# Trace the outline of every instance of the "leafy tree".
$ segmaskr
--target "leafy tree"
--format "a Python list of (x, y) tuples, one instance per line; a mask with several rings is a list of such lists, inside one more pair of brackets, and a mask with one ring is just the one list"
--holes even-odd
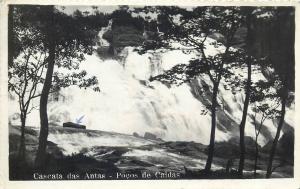
[[(231, 48), (234, 44), (234, 36), (237, 29), (241, 26), (242, 18), (238, 7), (197, 7), (190, 11), (177, 7), (145, 7), (142, 11), (147, 12), (158, 12), (158, 27), (162, 26), (160, 35), (158, 35), (156, 40), (151, 40), (150, 42), (146, 42), (143, 47), (139, 52), (143, 53), (150, 49), (161, 49), (159, 48), (174, 49), (171, 45), (175, 42), (180, 43), (181, 47), (175, 49), (185, 50), (188, 53), (193, 53), (197, 56), (188, 65), (182, 64), (177, 65), (163, 74), (149, 79), (152, 80), (159, 80), (164, 83), (179, 84), (186, 82), (202, 74), (204, 74), (208, 76), (213, 86), (211, 104), (209, 108), (212, 115), (210, 141), (208, 151), (208, 156), (205, 168), (206, 171), (210, 171), (213, 158), (215, 137), (216, 121), (216, 113), (218, 105), (217, 98), (219, 85), (222, 78), (232, 76), (230, 69), (237, 61), (242, 61), (241, 51)], [(211, 43), (210, 45), (214, 45), (218, 52), (214, 55), (210, 55), (206, 53), (207, 37), (215, 33), (219, 33), (224, 37), (223, 44), (217, 41)], [(224, 46), (224, 50), (219, 50), (222, 46)]]
[[(268, 77), (266, 82), (261, 81), (255, 86), (266, 92), (262, 96), (267, 99), (276, 101), (282, 89), (277, 83), (283, 83), (283, 77), (288, 76), (286, 84), (288, 89), (289, 90), (293, 89), (294, 78), (293, 57), (293, 34), (291, 33), (293, 30), (292, 18), (293, 12), (290, 7), (285, 8), (281, 7), (249, 7), (241, 9), (240, 14), (244, 17), (243, 22), (247, 30), (247, 34), (244, 47), (246, 54), (245, 58), (248, 69), (248, 74), (246, 86), (243, 82), (241, 84), (245, 86), (245, 98), (242, 119), (240, 126), (240, 157), (238, 173), (242, 177), (244, 164), (245, 155), (244, 132), (247, 114), (247, 110), (250, 103), (250, 95), (252, 87), (251, 76), (251, 66), (255, 64), (261, 68), (262, 72), (268, 67), (274, 68), (276, 77)], [(268, 118), (275, 117), (278, 113), (277, 107), (265, 107), (267, 112), (264, 112)], [(276, 32), (281, 31), (275, 36), (270, 38), (268, 35), (270, 34), (270, 30), (275, 30)], [(270, 94), (269, 89), (271, 88), (277, 88), (278, 93), (274, 94)], [(288, 29), (283, 31), (280, 29), (282, 24), (286, 24)], [(292, 73), (287, 75), (287, 68)], [(269, 48), (265, 48), (266, 45)], [(284, 64), (281, 62), (287, 62)], [(261, 102), (264, 99), (260, 99)]]
[[(268, 178), (270, 178), (272, 173), (272, 165), (281, 131), (284, 123), (286, 109), (286, 105), (290, 99), (289, 91), (294, 91), (294, 75), (295, 59), (294, 54), (295, 32), (295, 12), (294, 7), (280, 7), (274, 10), (274, 22), (277, 23), (274, 28), (278, 29), (279, 34), (280, 38), (277, 37), (277, 43), (274, 49), (270, 49), (272, 53), (270, 57), (272, 63), (278, 76), (277, 78), (279, 85), (277, 92), (279, 98), (281, 102), (281, 108), (279, 121), (275, 137), (272, 146), (269, 158), (266, 176)], [(287, 26), (284, 31), (280, 30), (285, 24)]]
[(266, 177), (270, 178), (272, 170), (272, 164), (281, 130), (283, 125), (285, 113), (285, 107), (289, 97), (289, 91), (294, 91), (294, 63), (295, 65), (294, 56), (295, 21), (294, 17), (295, 11), (293, 7), (256, 7), (252, 14), (252, 19), (251, 23), (252, 27), (251, 41), (250, 49), (251, 47), (251, 54), (257, 58), (262, 58), (266, 64), (262, 64), (260, 68), (264, 71), (265, 67), (270, 67), (276, 70), (272, 74), (267, 76), (269, 80), (273, 80), (273, 86), (277, 91), (275, 98), (281, 98), (281, 110), (280, 117), (275, 138), (274, 137), (272, 148), (270, 154)]
[(34, 98), (38, 97), (37, 93), (38, 87), (43, 81), (42, 77), (45, 66), (44, 62), (46, 57), (45, 53), (40, 53), (43, 47), (40, 44), (40, 34), (34, 27), (31, 23), (26, 22), (23, 17), (24, 12), (22, 8), (18, 8), (10, 5), (9, 13), (10, 16), (9, 23), (11, 26), (11, 37), (9, 41), (11, 58), (11, 62), (9, 63), (8, 74), (8, 89), (12, 94), (16, 95), (19, 104), (21, 125), (21, 135), (19, 149), (19, 162), (24, 161), (25, 155), (25, 128), (27, 115), (35, 108), (31, 103)]
[[(93, 46), (96, 42), (97, 32), (102, 26), (107, 25), (107, 21), (104, 15), (99, 13), (85, 16), (78, 12), (71, 16), (58, 11), (54, 6), (31, 6), (27, 5), (10, 7), (16, 11), (12, 14), (14, 23), (12, 24), (13, 34), (11, 43), (13, 43), (11, 50), (15, 53), (9, 74), (10, 78), (9, 85), (9, 89), (18, 95), (19, 97), (22, 124), (23, 132), (25, 127), (26, 115), (30, 112), (29, 108), (32, 98), (40, 97), (40, 114), (41, 126), (39, 140), (39, 145), (36, 160), (36, 164), (39, 168), (45, 165), (45, 161), (48, 130), (48, 124), (47, 109), (48, 97), (50, 93), (57, 91), (61, 88), (76, 85), (82, 88), (92, 87), (96, 91), (100, 91), (96, 77), (92, 77), (88, 78), (86, 71), (65, 73), (54, 71), (54, 67), (70, 70), (77, 70), (79, 67), (79, 63), (85, 59), (84, 54), (91, 54), (93, 51)], [(37, 86), (42, 83), (42, 90)], [(22, 139), (24, 142), (24, 133)], [(21, 79), (26, 82), (21, 82)]]
[[(254, 106), (253, 109), (254, 115), (252, 115), (253, 123), (254, 121), (255, 139), (255, 152), (254, 173), (254, 177), (256, 177), (257, 165), (259, 154), (259, 150), (258, 139), (262, 129), (264, 125), (265, 120), (270, 119), (276, 119), (279, 117), (280, 111), (279, 112), (278, 108), (280, 105), (280, 103), (276, 93), (275, 94), (273, 89), (274, 85), (274, 81), (267, 81), (259, 80), (251, 89), (251, 102)], [(260, 114), (260, 117), (257, 117), (257, 114)]]
[(244, 163), (245, 159), (245, 149), (246, 151), (245, 144), (245, 129), (246, 121), (248, 113), (248, 108), (250, 100), (251, 87), (252, 81), (251, 82), (252, 72), (252, 66), (255, 61), (250, 55), (248, 51), (247, 52), (247, 48), (251, 43), (251, 38), (252, 30), (251, 26), (252, 16), (251, 14), (253, 10), (254, 9), (250, 7), (248, 8), (243, 8), (240, 12), (243, 18), (243, 23), (244, 21), (247, 29), (247, 34), (245, 42), (246, 44), (246, 51), (247, 53), (245, 62), (247, 66), (247, 80), (245, 86), (245, 98), (244, 102), (243, 111), (241, 122), (239, 126), (240, 128), (240, 158), (239, 163), (238, 172), (240, 176), (243, 176)]
[[(45, 166), (48, 131), (48, 127), (47, 104), (49, 92), (51, 88), (54, 65), (56, 64), (60, 66), (68, 67), (77, 66), (80, 62), (84, 60), (84, 53), (91, 54), (93, 51), (93, 47), (97, 34), (100, 28), (108, 24), (107, 21), (103, 20), (103, 15), (99, 20), (96, 26), (94, 22), (88, 22), (92, 18), (87, 15), (83, 16), (77, 12), (72, 17), (56, 10), (54, 6), (48, 6), (43, 8), (44, 10), (38, 13), (43, 15), (44, 24), (40, 26), (45, 36), (43, 43), (48, 51), (47, 66), (48, 66), (40, 100), (40, 109), (41, 127), (39, 141), (39, 145), (36, 160), (36, 166), (39, 167)], [(96, 78), (91, 79), (84, 83), (87, 86), (91, 86), (97, 83)], [(99, 91), (99, 88), (95, 88), (96, 91)]]
[[(139, 53), (144, 53), (150, 49), (179, 49), (184, 50), (189, 53), (192, 52), (197, 54), (199, 57), (191, 61), (189, 65), (178, 65), (167, 71), (163, 74), (149, 79), (152, 80), (159, 80), (164, 83), (171, 83), (179, 85), (200, 74), (207, 74), (212, 82), (213, 86), (212, 97), (210, 109), (212, 114), (212, 126), (208, 157), (206, 166), (206, 170), (210, 170), (213, 155), (215, 127), (216, 123), (215, 119), (216, 115), (218, 86), (222, 77), (226, 78), (230, 77), (230, 66), (234, 66), (233, 62), (238, 63), (241, 68), (241, 63), (247, 66), (247, 78), (246, 83), (237, 77), (237, 81), (229, 80), (231, 84), (238, 83), (245, 87), (245, 98), (242, 119), (240, 125), (240, 147), (239, 176), (243, 174), (245, 154), (244, 132), (248, 109), (250, 101), (251, 85), (252, 65), (258, 63), (255, 59), (266, 58), (266, 56), (270, 66), (276, 69), (279, 74), (279, 83), (284, 83), (284, 76), (290, 76), (282, 71), (285, 66), (277, 61), (280, 60), (287, 62), (288, 68), (293, 71), (293, 61), (291, 61), (293, 54), (293, 49), (290, 44), (293, 39), (292, 35), (288, 32), (283, 33), (282, 39), (288, 38), (289, 40), (276, 40), (276, 38), (268, 39), (265, 43), (269, 44), (278, 41), (265, 53), (263, 48), (257, 48), (261, 34), (256, 32), (261, 28), (268, 30), (275, 27), (277, 31), (281, 31), (279, 27), (287, 21), (290, 28), (294, 26), (290, 21), (289, 17), (291, 12), (290, 8), (264, 7), (197, 7), (190, 11), (177, 7), (145, 7), (137, 10), (146, 13), (157, 13), (157, 23), (159, 30), (158, 35), (154, 35), (154, 39), (145, 42), (143, 48), (139, 49)], [(206, 36), (213, 37), (213, 33), (219, 33), (223, 38), (213, 45), (217, 48), (220, 42), (226, 47), (225, 52), (212, 56), (206, 56), (205, 49)], [(247, 34), (245, 42), (246, 46), (237, 43), (238, 41), (235, 37), (235, 32), (242, 26), (247, 27)], [(293, 88), (293, 76), (287, 77), (287, 88)], [(183, 47), (174, 48), (171, 44), (174, 42), (179, 42)], [(235, 52), (230, 51), (231, 46), (243, 48)], [(278, 94), (283, 94), (279, 91), (287, 91), (277, 85)], [(273, 15), (277, 15), (279, 21), (274, 22)], [(274, 139), (278, 141), (278, 133)], [(257, 49), (262, 49), (258, 53)], [(282, 48), (282, 52), (277, 51)], [(261, 65), (263, 70), (265, 65)], [(149, 21), (149, 17), (145, 22)]]

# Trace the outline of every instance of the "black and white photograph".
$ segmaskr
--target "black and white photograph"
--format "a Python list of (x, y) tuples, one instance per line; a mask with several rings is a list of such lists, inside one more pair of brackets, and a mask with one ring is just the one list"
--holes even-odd
[(136, 5), (101, 5), (97, 4), (77, 5), (42, 5), (34, 4), (8, 4), (8, 29), (7, 93), (8, 129), (8, 164), (10, 181), (81, 180), (160, 180), (247, 179), (294, 178), (295, 100), (295, 6), (229, 6)]

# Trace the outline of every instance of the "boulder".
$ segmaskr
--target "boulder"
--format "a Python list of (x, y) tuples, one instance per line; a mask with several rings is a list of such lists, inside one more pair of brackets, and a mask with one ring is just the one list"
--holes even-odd
[(63, 122), (63, 127), (66, 127), (80, 129), (86, 129), (86, 127), (87, 126), (78, 124), (71, 122), (65, 122), (64, 124)]
[(156, 135), (149, 132), (145, 132), (144, 137), (145, 139), (156, 140), (157, 140), (157, 136)]
[(279, 149), (279, 154), (283, 157), (281, 158), (293, 160), (294, 156), (294, 133), (295, 132), (291, 131), (283, 134), (281, 138), (279, 139), (278, 146), (280, 150)]
[[(280, 157), (281, 160), (289, 161), (293, 163), (294, 157), (294, 131), (288, 131), (290, 132), (283, 133), (281, 137), (278, 142), (276, 149), (276, 155)], [(266, 145), (262, 147), (261, 152), (268, 154), (270, 153), (273, 144), (273, 140), (270, 140)]]
[(133, 135), (135, 137), (140, 137), (138, 133), (134, 132)]

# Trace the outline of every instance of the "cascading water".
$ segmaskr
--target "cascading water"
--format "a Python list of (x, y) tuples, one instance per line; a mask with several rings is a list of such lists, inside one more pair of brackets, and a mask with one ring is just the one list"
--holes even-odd
[[(204, 107), (191, 93), (188, 85), (184, 84), (179, 87), (170, 88), (158, 82), (149, 83), (148, 80), (152, 73), (157, 73), (160, 67), (154, 68), (148, 55), (141, 56), (134, 52), (130, 52), (123, 67), (121, 62), (114, 60), (101, 60), (96, 56), (91, 56), (81, 65), (90, 75), (94, 75), (98, 77), (100, 82), (101, 92), (99, 93), (89, 90), (83, 90), (76, 87), (70, 87), (61, 91), (60, 95), (64, 96), (64, 102), (52, 103), (51, 109), (54, 111), (50, 114), (61, 115), (68, 115), (61, 119), (59, 125), (66, 121), (72, 121), (84, 114), (83, 124), (87, 125), (87, 129), (93, 129), (131, 134), (136, 132), (142, 135), (146, 132), (150, 132), (166, 140), (193, 140), (207, 143), (209, 139), (210, 121), (209, 116), (201, 115), (201, 111)], [(172, 57), (175, 54), (169, 53), (164, 58)], [(224, 139), (226, 136), (219, 132), (220, 138)], [(133, 51), (130, 47), (128, 50)]]
[[(83, 116), (82, 123), (86, 125), (87, 129), (91, 129), (131, 134), (135, 132), (142, 135), (146, 132), (150, 132), (165, 140), (171, 140), (194, 141), (208, 144), (209, 140), (211, 125), (210, 113), (203, 114), (203, 110), (207, 110), (204, 104), (193, 95), (192, 88), (201, 86), (201, 80), (210, 85), (209, 79), (204, 76), (198, 78), (196, 84), (192, 85), (185, 83), (179, 86), (168, 87), (157, 81), (149, 82), (148, 79), (152, 76), (157, 75), (179, 63), (187, 63), (192, 57), (177, 50), (170, 51), (163, 53), (151, 53), (140, 55), (133, 51), (133, 47), (127, 47), (123, 49), (123, 56), (121, 60), (109, 59), (103, 60), (95, 54), (90, 56), (86, 56), (86, 60), (80, 64), (80, 70), (86, 70), (89, 75), (97, 76), (100, 86), (101, 92), (95, 92), (90, 89), (84, 90), (74, 86), (64, 89), (59, 92), (58, 100), (49, 102), (48, 112), (51, 124), (60, 125), (64, 122), (75, 121)], [(225, 111), (226, 116), (230, 117), (237, 125), (240, 120), (242, 112), (244, 94), (233, 95), (230, 91), (225, 90), (223, 82), (220, 87), (219, 96), (219, 100), (225, 102), (232, 112)], [(223, 123), (218, 123), (224, 126), (225, 130), (217, 128), (216, 135), (216, 140), (219, 141), (227, 140), (238, 133), (227, 132), (226, 128), (231, 127)], [(38, 111), (36, 110), (29, 114), (27, 121), (29, 126), (39, 126)], [(252, 123), (249, 118), (246, 127), (246, 135), (253, 136), (254, 132)], [(16, 101), (11, 100), (10, 115), (12, 115), (19, 110)], [(275, 128), (272, 120), (267, 120), (266, 123), (270, 131), (274, 136)], [(266, 139), (262, 136), (259, 143), (266, 143)], [(100, 44), (109, 44), (103, 38)], [(107, 30), (103, 29), (99, 34), (100, 37)], [(214, 50), (207, 48), (208, 52)], [(38, 104), (38, 100), (32, 103)], [(292, 119), (294, 116), (286, 116)]]

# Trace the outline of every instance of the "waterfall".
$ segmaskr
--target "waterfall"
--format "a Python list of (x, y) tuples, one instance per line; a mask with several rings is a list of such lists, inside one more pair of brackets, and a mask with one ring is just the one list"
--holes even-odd
[[(177, 64), (182, 63), (188, 63), (192, 56), (178, 50), (174, 50), (161, 53), (149, 53), (141, 55), (134, 51), (132, 47), (125, 47), (121, 53), (121, 59), (109, 59), (103, 60), (96, 54), (90, 55), (86, 55), (86, 60), (80, 64), (80, 70), (86, 70), (90, 76), (95, 76), (98, 78), (101, 92), (95, 92), (90, 89), (80, 89), (76, 86), (72, 86), (61, 90), (57, 99), (48, 103), (48, 112), (51, 125), (62, 126), (63, 122), (74, 121), (80, 117), (84, 116), (82, 123), (89, 129), (108, 131), (130, 134), (135, 132), (142, 136), (145, 132), (150, 132), (165, 140), (182, 141), (193, 141), (208, 144), (209, 140), (211, 125), (211, 121), (210, 114), (204, 102), (205, 98), (199, 90), (204, 83), (211, 89), (211, 84), (208, 77), (202, 76), (191, 83), (185, 83), (179, 86), (168, 87), (157, 81), (149, 82), (150, 76), (154, 76), (162, 73)], [(221, 82), (219, 94), (219, 101), (223, 102), (227, 106), (222, 113), (222, 119), (218, 119), (219, 126), (216, 131), (216, 141), (225, 141), (234, 136), (238, 136), (238, 129), (237, 125), (242, 113), (241, 108), (243, 105), (243, 94), (241, 93), (234, 95), (229, 91), (225, 89), (225, 84)], [(9, 109), (10, 118), (10, 122), (17, 125), (19, 120), (14, 116), (18, 109), (16, 100), (9, 100), (11, 105)], [(32, 126), (39, 127), (39, 118), (38, 110), (34, 110), (28, 117), (27, 125)], [(246, 131), (246, 135), (254, 136), (253, 124), (250, 119), (247, 119)], [(271, 134), (274, 135), (276, 128), (271, 120), (267, 120), (266, 124), (270, 129)], [(260, 143), (266, 143), (266, 139), (262, 135)], [(108, 44), (102, 38), (100, 44)], [(234, 122), (229, 124), (223, 120), (229, 120)], [(107, 30), (103, 29), (99, 35), (103, 34)], [(212, 48), (208, 47), (207, 50), (213, 52)], [(294, 116), (286, 116), (292, 120)], [(32, 103), (38, 104), (38, 100)]]

